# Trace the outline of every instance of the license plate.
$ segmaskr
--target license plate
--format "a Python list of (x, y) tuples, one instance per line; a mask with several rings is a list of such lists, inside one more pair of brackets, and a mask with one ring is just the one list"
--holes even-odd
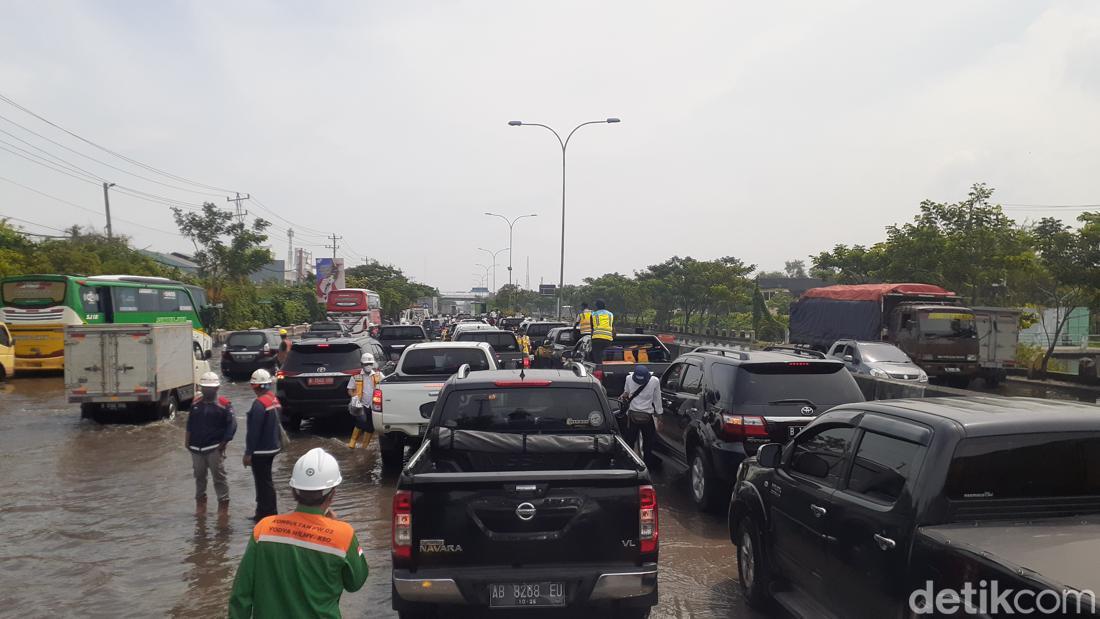
[(532, 583), (519, 583), (493, 584), (489, 585), (490, 593), (490, 607), (528, 607), (565, 606), (564, 582), (534, 582)]
[(802, 426), (788, 426), (788, 437), (794, 437), (802, 430)]
[(958, 373), (960, 372), (960, 368), (956, 367), (949, 367), (945, 368), (945, 371), (949, 373)]
[(307, 385), (314, 386), (326, 385), (330, 385), (334, 384), (334, 378), (330, 377), (312, 377), (307, 379)]
[(236, 359), (250, 359), (255, 357), (257, 353), (232, 353), (232, 357)]

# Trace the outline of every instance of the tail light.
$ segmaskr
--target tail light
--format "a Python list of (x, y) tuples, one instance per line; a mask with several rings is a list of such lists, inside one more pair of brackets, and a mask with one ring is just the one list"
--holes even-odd
[(748, 437), (769, 437), (767, 425), (765, 419), (759, 416), (747, 416), (727, 414), (721, 414), (723, 432), (728, 438), (741, 439)]
[(531, 361), (529, 357), (525, 355), (522, 360), (522, 362), (523, 368), (528, 369), (531, 367)]
[(270, 352), (271, 349), (269, 344), (268, 343), (264, 343), (262, 350), (262, 352), (266, 354)]
[(641, 554), (649, 554), (657, 552), (659, 544), (659, 521), (657, 497), (653, 486), (646, 485), (639, 488), (639, 542)]
[(277, 380), (289, 377), (297, 376), (300, 372), (286, 371), (282, 370), (278, 370), (275, 375), (275, 379)]
[(383, 412), (383, 400), (382, 391), (379, 389), (374, 389), (372, 397), (372, 410), (379, 413)]
[(392, 505), (392, 554), (395, 559), (410, 559), (412, 547), (411, 520), (411, 491), (403, 490), (394, 494)]
[(596, 370), (592, 372), (592, 376), (598, 381), (603, 381), (604, 377), (604, 372), (601, 370)]

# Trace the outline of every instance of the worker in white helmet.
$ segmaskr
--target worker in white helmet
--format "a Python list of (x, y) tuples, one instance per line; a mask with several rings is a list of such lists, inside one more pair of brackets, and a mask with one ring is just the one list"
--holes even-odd
[(280, 428), (281, 406), (276, 396), (272, 391), (273, 378), (266, 369), (258, 369), (251, 375), (250, 384), (257, 397), (247, 414), (247, 427), (245, 453), (243, 457), (243, 463), (245, 467), (251, 466), (253, 475), (256, 494), (256, 509), (253, 519), (257, 521), (263, 518), (277, 513), (276, 495), (272, 478), (272, 467), (274, 458), (281, 450), (282, 445)]
[(212, 476), (219, 507), (219, 515), (228, 515), (229, 493), (224, 462), (227, 445), (235, 435), (237, 426), (231, 402), (227, 398), (218, 396), (220, 377), (214, 372), (205, 372), (199, 380), (200, 393), (194, 398), (187, 420), (185, 436), (185, 446), (191, 452), (196, 489), (196, 514), (201, 515), (206, 512), (207, 472)]
[(255, 526), (237, 573), (229, 602), (228, 616), (232, 619), (254, 617), (340, 617), (339, 603), (343, 591), (355, 592), (363, 586), (369, 572), (364, 553), (351, 526), (337, 519), (331, 508), (336, 489), (342, 480), (337, 459), (320, 448), (313, 448), (295, 463), (289, 483), (298, 505), (294, 512), (264, 518)]
[(361, 439), (364, 448), (370, 444), (374, 431), (371, 407), (371, 399), (378, 384), (383, 379), (383, 374), (376, 369), (376, 361), (373, 353), (362, 353), (361, 358), (362, 371), (350, 379), (347, 385), (348, 393), (352, 398), (349, 404), (349, 412), (352, 416), (355, 426), (348, 444), (349, 448), (354, 449)]

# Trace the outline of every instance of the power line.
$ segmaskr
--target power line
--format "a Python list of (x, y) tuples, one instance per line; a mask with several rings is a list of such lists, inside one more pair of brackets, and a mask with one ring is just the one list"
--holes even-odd
[(41, 161), (7, 148), (0, 146), (0, 150), (5, 151), (9, 153), (41, 166), (82, 181), (95, 185), (99, 185), (101, 181), (91, 180), (75, 174), (65, 169), (57, 167), (55, 164), (45, 162), (44, 158), (38, 157)]
[[(45, 197), (68, 205), (81, 210), (100, 216), (104, 215), (103, 211), (98, 211), (47, 193), (38, 190), (8, 178), (0, 176), (0, 180), (4, 181)], [(171, 236), (178, 236), (180, 234), (163, 230), (116, 216), (112, 219)]]
[(100, 145), (73, 132), (41, 116), (4, 95), (0, 93), (0, 100), (49, 125), (77, 139), (102, 151), (145, 169), (191, 185), (225, 193), (235, 193), (235, 191), (220, 187), (194, 181), (159, 169), (126, 156)]
[(276, 217), (288, 224), (294, 226), (301, 233), (302, 230), (311, 231), (326, 238), (328, 237), (328, 233), (314, 228), (297, 224), (281, 216), (275, 211), (267, 206), (262, 202), (254, 197), (251, 197), (253, 202), (263, 209), (271, 213)]
[(21, 223), (38, 226), (44, 228), (62, 233), (66, 232), (65, 230), (46, 225), (12, 216), (0, 213), (0, 217), (10, 220), (17, 221)]

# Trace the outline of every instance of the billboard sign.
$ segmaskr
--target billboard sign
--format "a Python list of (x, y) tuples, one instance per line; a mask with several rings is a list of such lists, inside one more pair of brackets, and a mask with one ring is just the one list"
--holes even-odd
[(557, 292), (557, 286), (553, 284), (539, 284), (539, 294), (542, 296), (556, 296)]
[(323, 304), (327, 303), (329, 293), (334, 290), (342, 289), (346, 287), (344, 267), (344, 262), (342, 258), (317, 258), (316, 263), (316, 286), (315, 290), (318, 303)]

